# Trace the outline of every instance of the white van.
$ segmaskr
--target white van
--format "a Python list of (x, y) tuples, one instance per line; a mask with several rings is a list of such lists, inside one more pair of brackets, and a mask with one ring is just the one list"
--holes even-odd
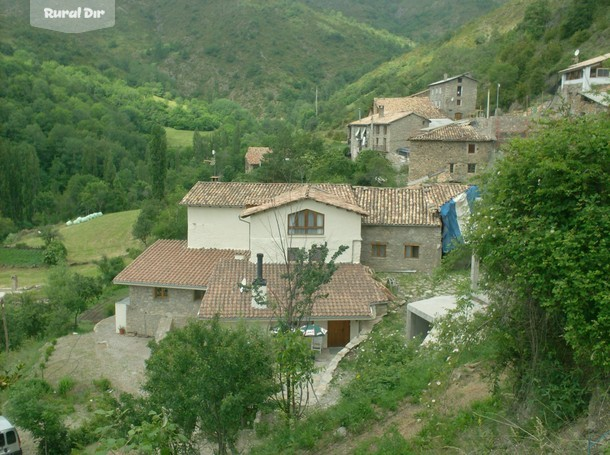
[(0, 415), (0, 454), (13, 455), (22, 455), (21, 442), (16, 428), (4, 417)]

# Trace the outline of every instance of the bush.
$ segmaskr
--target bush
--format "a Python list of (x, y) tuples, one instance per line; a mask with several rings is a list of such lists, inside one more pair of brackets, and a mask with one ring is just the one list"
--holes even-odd
[(75, 385), (75, 381), (73, 378), (69, 377), (65, 377), (59, 380), (57, 391), (60, 396), (66, 396), (68, 392), (69, 392), (73, 389)]
[(66, 247), (61, 241), (57, 240), (53, 240), (45, 247), (43, 255), (43, 259), (44, 263), (50, 266), (59, 264), (66, 261), (68, 252)]

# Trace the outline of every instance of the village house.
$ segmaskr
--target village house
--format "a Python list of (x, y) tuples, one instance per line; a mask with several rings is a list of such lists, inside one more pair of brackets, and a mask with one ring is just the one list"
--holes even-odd
[(496, 145), (493, 137), (475, 127), (469, 122), (460, 122), (439, 127), (410, 138), (409, 142), (410, 154), (408, 182), (413, 182), (443, 172), (449, 172), (452, 181), (464, 181), (470, 176), (481, 171), (493, 158)]
[(590, 113), (602, 111), (607, 111), (610, 101), (610, 52), (579, 63), (576, 63), (560, 71), (561, 81), (560, 94), (571, 106), (572, 111), (579, 113)]
[(429, 84), (429, 95), (430, 101), (448, 117), (455, 120), (470, 117), (475, 115), (476, 111), (477, 90), (478, 82), (467, 73), (451, 77), (445, 75), (443, 80)]
[(273, 151), (268, 147), (248, 147), (245, 157), (245, 172), (248, 173), (252, 171), (252, 170), (261, 166), (262, 160), (265, 155)]
[[(277, 305), (281, 305), (286, 288), (282, 275), (291, 262), (297, 249), (327, 243), (331, 255), (342, 246), (349, 247), (337, 258), (338, 270), (322, 291), (329, 296), (315, 303), (310, 319), (330, 331), (325, 346), (343, 346), (369, 325), (393, 296), (372, 276), (370, 266), (377, 270), (430, 271), (440, 263), (442, 226), (439, 210), (442, 203), (465, 191), (468, 186), (455, 184), (410, 188), (368, 188), (337, 184), (308, 184), (217, 182), (198, 182), (180, 202), (188, 209), (188, 241), (159, 240), (147, 249), (115, 278), (114, 283), (130, 286), (129, 298), (116, 304), (117, 332), (121, 327), (129, 332), (159, 337), (172, 328), (183, 325), (191, 318), (208, 319), (217, 314), (226, 323), (245, 320), (270, 328), (277, 319)], [(257, 276), (259, 267), (266, 282), (266, 294), (272, 303), (263, 306), (255, 299), (249, 286)]]
[(408, 154), (406, 147), (408, 138), (418, 133), (421, 129), (429, 126), (432, 119), (441, 118), (445, 116), (440, 110), (433, 106), (428, 98), (416, 96), (397, 98), (375, 98), (368, 116), (352, 122), (348, 126), (348, 142), (352, 159), (355, 160), (360, 152), (365, 149), (376, 150), (385, 152), (388, 159), (398, 167), (406, 162), (402, 159)]
[(398, 155), (407, 153), (403, 150), (406, 146), (407, 139), (429, 125), (430, 121), (426, 118), (412, 112), (400, 112), (385, 114), (382, 108), (378, 114), (374, 114), (356, 121), (352, 122), (348, 125), (349, 131), (349, 139), (351, 158), (356, 159), (360, 152), (364, 149), (378, 150), (384, 152), (392, 152)]

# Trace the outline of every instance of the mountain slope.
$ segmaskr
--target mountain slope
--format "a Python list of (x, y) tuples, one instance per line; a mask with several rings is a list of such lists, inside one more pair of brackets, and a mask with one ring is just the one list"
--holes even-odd
[[(572, 64), (574, 50), (579, 47), (581, 61), (610, 51), (610, 2), (606, 1), (578, 7), (583, 2), (575, 0), (512, 0), (496, 10), (469, 23), (456, 32), (451, 39), (419, 47), (380, 66), (357, 81), (338, 90), (322, 107), (322, 120), (327, 126), (339, 128), (358, 117), (358, 111), (367, 112), (374, 97), (391, 96), (406, 96), (425, 89), (427, 85), (443, 78), (444, 73), (451, 75), (469, 72), (479, 81), (479, 106), (484, 109), (488, 88), (495, 96), (497, 84), (501, 84), (500, 107), (505, 110), (511, 107), (524, 107), (543, 95), (549, 97), (556, 92), (559, 80), (557, 71)], [(585, 7), (594, 8), (590, 23), (583, 23), (581, 29), (569, 30), (567, 25), (573, 23)]]

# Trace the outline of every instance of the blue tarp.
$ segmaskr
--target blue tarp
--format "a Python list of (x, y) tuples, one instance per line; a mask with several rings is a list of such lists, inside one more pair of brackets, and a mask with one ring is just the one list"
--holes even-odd
[[(440, 209), (440, 213), (442, 222), (442, 249), (443, 253), (447, 253), (455, 247), (455, 243), (463, 243), (462, 233), (459, 224), (463, 224), (470, 213), (472, 213), (474, 201), (478, 198), (480, 194), (477, 186), (471, 186), (465, 193), (465, 200), (463, 193), (442, 205)], [(468, 209), (463, 205), (467, 204)]]

